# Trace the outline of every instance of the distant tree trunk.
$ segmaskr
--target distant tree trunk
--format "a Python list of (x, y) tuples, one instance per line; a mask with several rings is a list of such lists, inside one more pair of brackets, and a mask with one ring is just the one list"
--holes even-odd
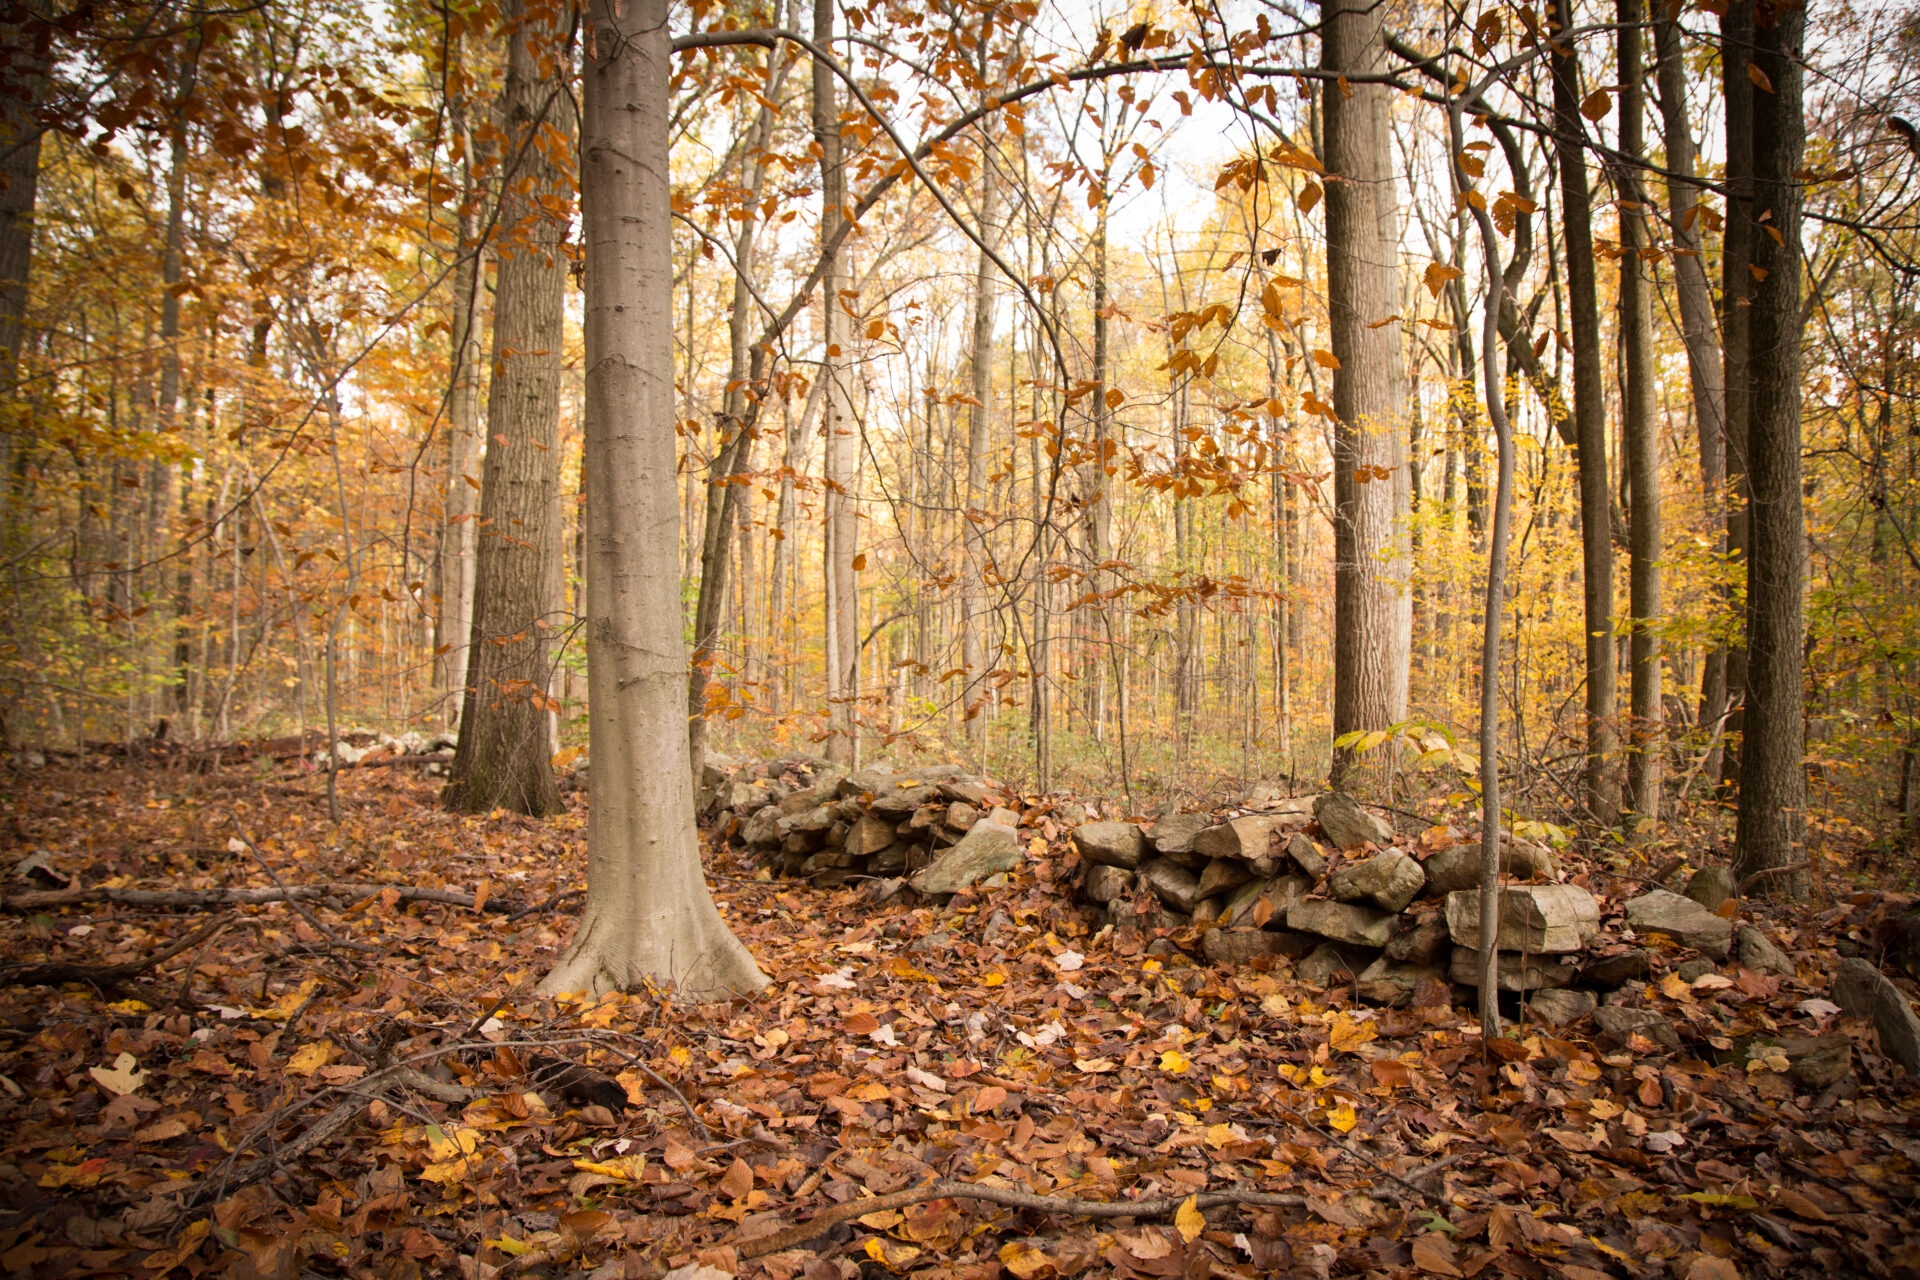
[[(24, 342), (42, 129), (34, 113), (45, 92), (51, 26), (24, 6), (16, 12), (22, 20), (0, 22), (0, 388), (11, 393), (17, 378), (17, 364)], [(0, 538), (9, 533), (15, 516), (15, 444), (11, 433), (0, 429)]]
[(767, 980), (716, 911), (702, 874), (688, 754), (676, 474), (668, 87), (672, 69), (667, 0), (591, 0), (585, 47), (581, 153), (582, 227), (587, 256), (585, 315), (585, 467), (593, 479), (587, 512), (589, 681), (597, 705), (589, 727), (594, 787), (588, 827), (588, 893), (580, 925), (564, 956), (540, 986), (543, 993), (640, 989), (649, 979), (693, 1000), (757, 991)]
[(559, 405), (566, 269), (561, 247), (568, 221), (553, 208), (569, 199), (556, 152), (570, 140), (571, 114), (542, 63), (558, 57), (566, 34), (561, 11), (524, 8), (518, 0), (502, 16), (509, 34), (507, 75), (502, 93), (503, 154), (520, 156), (518, 167), (503, 177), (487, 424), (491, 436), (483, 467), (473, 623), (459, 739), (443, 801), (455, 811), (484, 812), (497, 807), (539, 816), (562, 808), (552, 768), (548, 707), (555, 588), (560, 575)]
[[(1389, 147), (1390, 92), (1385, 85), (1360, 80), (1385, 69), (1381, 11), (1365, 0), (1325, 0), (1322, 6), (1323, 67), (1351, 81), (1324, 95), (1326, 185), (1327, 293), (1333, 357), (1335, 539), (1334, 735), (1384, 728), (1405, 719), (1410, 648), (1410, 615), (1401, 596), (1407, 575), (1404, 451), (1400, 437), (1407, 388), (1400, 329), (1382, 322), (1400, 311), (1398, 280), (1399, 217)], [(1335, 751), (1330, 782), (1339, 787), (1357, 762), (1351, 750)]]
[[(986, 577), (989, 569), (987, 471), (992, 445), (990, 430), (991, 364), (996, 269), (985, 245), (977, 252), (969, 353), (970, 393), (966, 491), (961, 515), (966, 546), (964, 599), (962, 605), (962, 666), (966, 669), (967, 737), (976, 747), (983, 741), (987, 722), (980, 712), (991, 688), (987, 675), (996, 664), (988, 655), (990, 613)], [(989, 136), (982, 146), (979, 231), (987, 246), (994, 244), (1000, 198)]]
[[(1730, 0), (1720, 22), (1726, 145), (1725, 186), (1728, 194), (1722, 257), (1722, 316), (1726, 470), (1733, 489), (1727, 515), (1726, 554), (1733, 574), (1746, 574), (1752, 494), (1748, 452), (1751, 388), (1749, 373), (1751, 301), (1757, 287), (1749, 266), (1756, 265), (1753, 138), (1756, 91), (1748, 76), (1749, 53), (1755, 41), (1755, 0)], [(1720, 780), (1729, 793), (1742, 775), (1739, 744), (1744, 740), (1747, 691), (1748, 647), (1738, 633), (1725, 652), (1723, 701), (1727, 745), (1719, 752)]]
[[(1748, 241), (1756, 279), (1750, 312), (1750, 397), (1746, 457), (1751, 486), (1746, 727), (1742, 750), (1736, 850), (1736, 873), (1743, 877), (1797, 862), (1805, 841), (1805, 808), (1802, 597), (1805, 542), (1801, 457), (1801, 177), (1806, 130), (1802, 112), (1804, 9), (1796, 0), (1765, 0), (1756, 8), (1754, 62), (1772, 88), (1753, 94), (1753, 196)], [(1773, 876), (1765, 889), (1793, 897), (1804, 893), (1808, 877), (1802, 872)]]
[(1096, 658), (1086, 676), (1087, 712), (1092, 738), (1105, 742), (1109, 659), (1112, 655), (1106, 603), (1108, 572), (1100, 567), (1111, 559), (1111, 498), (1107, 460), (1110, 447), (1110, 418), (1107, 394), (1110, 330), (1107, 308), (1109, 292), (1108, 231), (1109, 174), (1103, 162), (1093, 248), (1093, 376), (1092, 405), (1095, 455), (1090, 469), (1089, 508), (1089, 552), (1093, 563), (1092, 586), (1101, 599), (1093, 606), (1086, 623), (1095, 639)]
[[(463, 705), (473, 614), (479, 490), (482, 450), (482, 426), (480, 420), (482, 302), (484, 263), (472, 201), (471, 155), (463, 165), (469, 197), (462, 201), (458, 255), (453, 278), (453, 322), (450, 337), (451, 376), (447, 404), (448, 457), (440, 563), (440, 608), (436, 642), (438, 654), (437, 685), (446, 697), (444, 719), (456, 723)], [(471, 144), (462, 104), (456, 106), (453, 122), (470, 152)]]
[[(1570, 44), (1553, 46), (1551, 60), (1556, 150), (1562, 194), (1571, 337), (1574, 348), (1573, 399), (1581, 513), (1585, 616), (1587, 751), (1584, 799), (1594, 820), (1608, 826), (1617, 818), (1619, 794), (1615, 773), (1616, 737), (1616, 663), (1612, 610), (1613, 555), (1610, 514), (1611, 498), (1606, 442), (1606, 409), (1591, 223), (1591, 207), (1580, 105), (1582, 98), (1577, 54)], [(1560, 32), (1572, 31), (1571, 0), (1555, 0), (1554, 15)]]
[(1638, 172), (1630, 163), (1644, 158), (1643, 0), (1617, 0), (1620, 89), (1620, 148), (1627, 158), (1616, 186), (1621, 201), (1620, 328), (1625, 363), (1622, 432), (1629, 484), (1631, 732), (1628, 758), (1627, 801), (1638, 837), (1651, 838), (1659, 818), (1663, 740), (1662, 664), (1660, 646), (1662, 522), (1651, 294), (1650, 266), (1642, 255), (1653, 245)]
[[(825, 443), (824, 476), (826, 482), (824, 555), (826, 646), (831, 733), (826, 752), (831, 760), (847, 763), (856, 757), (856, 709), (858, 644), (857, 581), (854, 563), (858, 533), (856, 440), (839, 373), (843, 275), (838, 250), (826, 250), (822, 284), (822, 359), (819, 376), (825, 384), (822, 414)], [(821, 153), (822, 207), (819, 232), (823, 246), (834, 244), (842, 222), (846, 195), (836, 87), (832, 71), (822, 62), (813, 66), (812, 129)], [(835, 0), (814, 0), (812, 38), (818, 47), (830, 50), (834, 36)]]

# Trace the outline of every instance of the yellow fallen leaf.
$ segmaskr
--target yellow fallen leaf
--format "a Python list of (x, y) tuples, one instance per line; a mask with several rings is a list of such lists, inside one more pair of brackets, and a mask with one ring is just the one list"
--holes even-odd
[(104, 1090), (117, 1096), (127, 1095), (139, 1090), (147, 1077), (147, 1073), (136, 1070), (137, 1060), (132, 1053), (121, 1052), (116, 1058), (111, 1068), (97, 1066), (89, 1069), (89, 1074)]
[(1206, 1227), (1205, 1219), (1197, 1204), (1197, 1196), (1191, 1195), (1179, 1206), (1175, 1216), (1175, 1224), (1183, 1240), (1190, 1244), (1199, 1237)]
[(138, 999), (128, 999), (109, 1003), (107, 1007), (109, 1011), (120, 1014), (137, 1014), (151, 1011), (152, 1006)]
[(1225, 1123), (1217, 1123), (1207, 1129), (1206, 1138), (1209, 1146), (1217, 1150), (1236, 1140), (1235, 1136), (1230, 1125)]
[(1019, 1280), (1033, 1280), (1054, 1267), (1054, 1261), (1041, 1250), (1026, 1242), (1017, 1240), (1008, 1243), (1000, 1249), (998, 1256), (1003, 1266)]
[(1327, 1121), (1330, 1127), (1341, 1133), (1348, 1133), (1357, 1126), (1357, 1115), (1352, 1105), (1344, 1102), (1328, 1112)]
[(1116, 1064), (1110, 1059), (1104, 1058), (1076, 1059), (1074, 1064), (1077, 1070), (1086, 1074), (1097, 1074), (1111, 1072), (1116, 1069)]
[(891, 1271), (897, 1272), (905, 1270), (923, 1251), (917, 1247), (886, 1240), (880, 1237), (871, 1237), (866, 1241), (865, 1250), (867, 1256), (885, 1266)]
[(574, 1167), (579, 1170), (623, 1181), (639, 1181), (648, 1162), (645, 1155), (620, 1156), (604, 1162), (581, 1159), (573, 1160)]
[(1660, 986), (1663, 993), (1670, 998), (1676, 1000), (1691, 999), (1692, 985), (1675, 973), (1669, 973), (1662, 979)]
[(289, 1074), (308, 1075), (331, 1062), (335, 1047), (331, 1041), (323, 1039), (304, 1045), (289, 1058), (286, 1069)]
[(989, 988), (1003, 986), (1007, 979), (1006, 973), (997, 970), (987, 974), (982, 982)]
[(904, 1216), (900, 1211), (891, 1209), (879, 1211), (861, 1216), (858, 1220), (861, 1224), (873, 1230), (887, 1230), (904, 1221)]
[(1329, 1047), (1332, 1052), (1358, 1053), (1360, 1046), (1377, 1039), (1378, 1029), (1370, 1019), (1362, 1021), (1353, 1019), (1342, 1011), (1334, 1015), (1329, 1024)]
[(533, 1246), (509, 1236), (504, 1236), (494, 1239), (484, 1240), (483, 1244), (497, 1249), (512, 1256), (518, 1257), (532, 1251)]
[(308, 978), (297, 989), (283, 994), (281, 998), (265, 1009), (257, 1011), (258, 1016), (268, 1020), (285, 1021), (304, 1005), (310, 995), (322, 985), (322, 980), (318, 978)]
[(1191, 1060), (1178, 1049), (1169, 1049), (1162, 1053), (1159, 1065), (1160, 1069), (1170, 1074), (1183, 1074), (1191, 1068)]
[(483, 1138), (479, 1130), (458, 1126), (446, 1130), (437, 1125), (431, 1125), (426, 1128), (430, 1154), (434, 1160), (445, 1160), (455, 1156), (471, 1154), (478, 1150)]

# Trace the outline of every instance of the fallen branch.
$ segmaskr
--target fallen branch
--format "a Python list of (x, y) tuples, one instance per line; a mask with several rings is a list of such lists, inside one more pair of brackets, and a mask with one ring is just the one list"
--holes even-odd
[[(393, 891), (399, 900), (441, 903), (473, 909), (473, 894), (452, 890), (415, 886), (360, 883), (335, 883), (268, 888), (240, 888), (197, 890), (159, 890), (94, 888), (30, 891), (6, 898), (3, 905), (7, 911), (24, 912), (56, 907), (105, 903), (149, 907), (192, 907), (234, 905), (257, 905), (329, 897), (351, 898), (357, 902)], [(515, 909), (514, 903), (487, 899), (482, 910), (507, 914)]]
[(234, 921), (232, 914), (213, 919), (199, 929), (164, 948), (140, 959), (113, 964), (95, 965), (61, 962), (22, 965), (0, 968), (0, 981), (10, 985), (51, 986), (77, 982), (103, 986), (119, 986), (127, 979), (138, 975), (212, 938)]
[(337, 770), (381, 768), (404, 765), (420, 765), (451, 762), (455, 755), (450, 750), (432, 753), (385, 756), (351, 762), (339, 762), (336, 766)]
[[(1012, 1188), (939, 1179), (913, 1189), (855, 1201), (823, 1210), (805, 1223), (772, 1234), (731, 1242), (743, 1261), (792, 1248), (819, 1237), (834, 1225), (865, 1215), (941, 1199), (973, 1199), (1009, 1207), (1074, 1217), (1160, 1217), (1176, 1212), (1190, 1197), (1168, 1196), (1131, 1201), (1101, 1201), (1047, 1196)], [(1232, 1190), (1199, 1193), (1194, 1199), (1199, 1210), (1230, 1204), (1258, 1207), (1302, 1207), (1308, 1203), (1306, 1196)]]
[(1808, 870), (1812, 867), (1809, 859), (1782, 866), (1762, 869), (1740, 880), (1737, 885), (1736, 893), (1743, 896), (1755, 885), (1774, 876), (1786, 875)]

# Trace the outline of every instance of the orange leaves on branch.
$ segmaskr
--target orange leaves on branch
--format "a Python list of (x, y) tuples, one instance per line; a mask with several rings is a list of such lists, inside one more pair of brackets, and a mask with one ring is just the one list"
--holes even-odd
[(1591, 121), (1597, 123), (1605, 118), (1610, 112), (1612, 104), (1611, 91), (1602, 87), (1590, 93), (1580, 103), (1580, 113)]
[(1448, 264), (1433, 261), (1424, 269), (1423, 282), (1435, 299), (1439, 298), (1442, 291), (1449, 282), (1461, 278), (1463, 274), (1461, 270)]

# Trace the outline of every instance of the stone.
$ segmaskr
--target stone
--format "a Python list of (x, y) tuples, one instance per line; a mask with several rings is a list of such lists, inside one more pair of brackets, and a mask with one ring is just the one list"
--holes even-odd
[(944, 824), (951, 830), (958, 832), (965, 832), (981, 819), (981, 813), (976, 807), (964, 801), (956, 801), (950, 805), (944, 819)]
[(782, 834), (778, 826), (780, 814), (777, 805), (767, 804), (750, 815), (742, 825), (740, 833), (742, 840), (750, 846), (773, 847), (780, 843)]
[(1205, 896), (1220, 894), (1255, 878), (1246, 863), (1231, 859), (1215, 857), (1208, 862), (1199, 875), (1200, 892)]
[(1409, 927), (1404, 927), (1390, 939), (1385, 948), (1385, 958), (1396, 963), (1428, 966), (1442, 963), (1451, 944), (1449, 931), (1444, 921), (1435, 919), (1414, 923)]
[(1317, 882), (1325, 867), (1326, 859), (1315, 842), (1303, 832), (1295, 832), (1285, 845), (1285, 852), (1288, 858), (1311, 879)]
[(974, 826), (958, 843), (941, 853), (934, 861), (911, 878), (912, 888), (925, 895), (956, 893), (998, 872), (1011, 870), (1021, 864), (1023, 854), (1015, 828), (999, 823), (983, 821)]
[(1201, 899), (1196, 905), (1192, 913), (1192, 922), (1195, 927), (1207, 928), (1216, 923), (1220, 917), (1224, 906), (1223, 900), (1217, 896), (1208, 896)]
[(1598, 1000), (1592, 992), (1567, 989), (1549, 989), (1535, 992), (1526, 1002), (1533, 1015), (1549, 1026), (1562, 1026), (1572, 1023), (1594, 1011), (1598, 1006)]
[[(1221, 921), (1223, 925), (1263, 925), (1268, 921), (1283, 920), (1288, 906), (1311, 889), (1311, 882), (1299, 875), (1281, 874), (1266, 880), (1253, 879), (1243, 884), (1227, 898)], [(1264, 899), (1269, 903), (1270, 909), (1265, 921), (1256, 918), (1258, 903)]]
[[(1429, 889), (1440, 896), (1479, 886), (1482, 850), (1478, 842), (1456, 844), (1431, 856), (1424, 864)], [(1550, 851), (1540, 845), (1508, 838), (1503, 841), (1500, 853), (1500, 868), (1503, 874), (1525, 880), (1558, 878), (1558, 866)]]
[(886, 906), (898, 901), (902, 902), (912, 899), (912, 890), (904, 877), (891, 877), (879, 879), (869, 882), (865, 891), (864, 900), (867, 905), (877, 907)]
[(1684, 895), (1711, 912), (1716, 911), (1721, 905), (1737, 896), (1737, 882), (1730, 868), (1716, 864), (1697, 869), (1688, 880)]
[(1656, 888), (1625, 903), (1627, 924), (1638, 933), (1666, 935), (1683, 946), (1693, 947), (1716, 960), (1724, 960), (1729, 953), (1733, 932), (1732, 922), (1715, 914), (1690, 898)]
[(1651, 972), (1652, 953), (1642, 948), (1634, 948), (1593, 960), (1581, 972), (1582, 981), (1597, 986), (1614, 988), (1645, 980)]
[(1418, 862), (1402, 850), (1389, 848), (1371, 858), (1343, 864), (1330, 877), (1329, 890), (1336, 899), (1345, 902), (1369, 901), (1386, 911), (1398, 913), (1407, 906), (1425, 885), (1425, 876)]
[(1201, 937), (1202, 951), (1207, 960), (1215, 964), (1245, 964), (1258, 956), (1276, 957), (1289, 955), (1289, 942), (1299, 936), (1258, 929), (1226, 928), (1215, 927), (1207, 930)]
[(1128, 892), (1134, 883), (1134, 873), (1124, 868), (1105, 864), (1095, 864), (1089, 868), (1086, 880), (1086, 895), (1090, 900), (1100, 903), (1108, 903)]
[(1876, 967), (1864, 959), (1853, 957), (1841, 960), (1832, 985), (1831, 999), (1850, 1015), (1870, 1020), (1878, 1032), (1881, 1052), (1911, 1073), (1920, 1072), (1920, 1020), (1899, 988)]
[(1331, 792), (1319, 796), (1314, 803), (1314, 813), (1329, 841), (1336, 849), (1345, 850), (1369, 843), (1383, 847), (1391, 843), (1394, 829), (1386, 821), (1364, 811), (1348, 796), (1340, 792)]
[(876, 797), (870, 808), (871, 812), (898, 820), (905, 819), (916, 810), (934, 800), (939, 794), (935, 787), (923, 784), (897, 789)]
[(780, 819), (779, 826), (785, 833), (808, 832), (824, 832), (830, 829), (837, 818), (832, 804), (820, 803), (796, 813), (791, 813)]
[(1314, 796), (1293, 796), (1283, 785), (1273, 782), (1257, 782), (1248, 788), (1239, 801), (1244, 807), (1292, 817), (1298, 821), (1311, 817)]
[(860, 818), (849, 827), (843, 844), (847, 851), (857, 857), (865, 857), (879, 852), (893, 845), (897, 838), (895, 824), (883, 818), (869, 814)]
[(1437, 966), (1396, 963), (1382, 956), (1357, 975), (1355, 982), (1355, 995), (1370, 1003), (1391, 1007), (1399, 1007), (1409, 1002), (1421, 984), (1430, 980), (1444, 981), (1448, 975)]
[(1714, 966), (1712, 962), (1703, 958), (1697, 958), (1680, 963), (1673, 971), (1681, 980), (1690, 984), (1706, 974), (1714, 971)]
[(1851, 1068), (1851, 1039), (1842, 1032), (1823, 1036), (1803, 1037), (1790, 1036), (1757, 1038), (1748, 1045), (1748, 1059), (1763, 1059), (1776, 1055), (1787, 1058), (1791, 1078), (1808, 1089), (1823, 1089), (1843, 1079)]
[(1146, 845), (1137, 826), (1122, 822), (1096, 822), (1081, 825), (1072, 831), (1072, 840), (1082, 859), (1089, 862), (1132, 870), (1138, 869), (1145, 856)]
[(1146, 837), (1158, 852), (1165, 854), (1193, 852), (1193, 837), (1211, 825), (1211, 819), (1201, 814), (1176, 812), (1162, 815), (1147, 831)]
[(1342, 903), (1321, 899), (1302, 899), (1289, 904), (1286, 915), (1286, 926), (1291, 929), (1315, 934), (1331, 941), (1379, 949), (1385, 946), (1392, 936), (1394, 916), (1367, 905)]
[(1797, 969), (1792, 959), (1755, 927), (1743, 925), (1736, 932), (1737, 955), (1739, 963), (1746, 968), (1760, 973), (1771, 973), (1790, 978), (1797, 976)]
[(1355, 979), (1372, 965), (1375, 957), (1371, 951), (1359, 948), (1339, 946), (1331, 942), (1323, 942), (1294, 964), (1294, 974), (1300, 980), (1322, 988)]
[(1070, 829), (1085, 823), (1089, 816), (1086, 806), (1078, 801), (1069, 801), (1059, 807), (1056, 811), (1059, 820), (1063, 826)]
[[(1496, 983), (1499, 990), (1517, 992), (1570, 986), (1577, 975), (1573, 966), (1554, 956), (1520, 955), (1502, 949), (1497, 958)], [(1477, 988), (1480, 984), (1480, 953), (1474, 948), (1456, 943), (1450, 957), (1450, 976), (1455, 983)]]
[(1152, 890), (1158, 898), (1168, 906), (1183, 913), (1190, 913), (1201, 899), (1198, 879), (1192, 872), (1167, 858), (1155, 858), (1142, 865), (1138, 873), (1141, 885)]
[(938, 780), (937, 785), (939, 793), (951, 801), (963, 801), (978, 808), (988, 807), (992, 794), (984, 780), (960, 772)]
[(1280, 818), (1269, 815), (1247, 815), (1207, 827), (1192, 837), (1193, 852), (1215, 859), (1235, 859), (1260, 864), (1260, 874), (1270, 874), (1275, 868), (1274, 843), (1280, 827)]
[(893, 791), (896, 785), (895, 769), (887, 762), (877, 762), (847, 775), (839, 781), (835, 791), (840, 798), (852, 798), (867, 795), (877, 796)]
[(877, 875), (899, 872), (907, 868), (908, 853), (907, 846), (897, 843), (868, 856), (866, 869), (868, 873)]
[(1016, 810), (996, 805), (987, 812), (985, 820), (1000, 823), (1007, 826), (1017, 828), (1021, 825), (1021, 816)]
[[(1501, 890), (1501, 917), (1496, 944), (1501, 951), (1523, 952), (1530, 955), (1578, 952), (1599, 929), (1599, 907), (1592, 895), (1578, 886), (1565, 884), (1507, 886)], [(1476, 888), (1453, 891), (1446, 899), (1446, 919), (1455, 944), (1476, 947), (1480, 940), (1480, 890)]]
[(908, 830), (915, 832), (923, 831), (931, 827), (944, 823), (947, 810), (946, 806), (935, 804), (926, 804), (916, 809), (904, 824)]
[(1630, 1047), (1632, 1037), (1638, 1035), (1669, 1052), (1679, 1052), (1681, 1048), (1678, 1032), (1665, 1018), (1652, 1010), (1614, 1005), (1604, 1005), (1592, 1011), (1592, 1019), (1599, 1032), (1599, 1041), (1604, 1046), (1623, 1049)]

